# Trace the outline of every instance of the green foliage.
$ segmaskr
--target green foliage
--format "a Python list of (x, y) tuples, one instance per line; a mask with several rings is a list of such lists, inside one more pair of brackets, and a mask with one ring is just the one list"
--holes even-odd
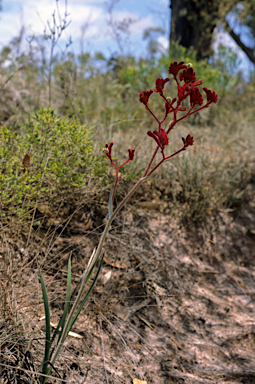
[[(22, 211), (34, 205), (36, 200), (50, 197), (53, 194), (67, 188), (73, 190), (85, 185), (89, 177), (96, 178), (103, 177), (108, 167), (107, 161), (103, 155), (97, 153), (93, 148), (91, 138), (92, 129), (78, 123), (76, 119), (63, 119), (56, 117), (52, 109), (41, 109), (32, 116), (28, 124), (21, 127), (19, 132), (13, 133), (8, 127), (2, 126), (0, 132), (0, 179), (1, 189), (0, 194), (2, 207), (6, 207), (17, 212)], [(28, 169), (23, 165), (23, 159), (27, 153), (31, 159)]]

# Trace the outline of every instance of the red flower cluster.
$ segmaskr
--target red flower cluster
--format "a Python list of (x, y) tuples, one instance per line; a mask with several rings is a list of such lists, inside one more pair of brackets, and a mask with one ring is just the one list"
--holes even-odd
[[(165, 161), (185, 150), (194, 144), (194, 139), (190, 134), (185, 138), (182, 137), (183, 145), (181, 149), (169, 156), (165, 156), (164, 152), (165, 148), (169, 143), (168, 133), (173, 129), (176, 123), (210, 105), (210, 104), (218, 102), (218, 98), (215, 92), (210, 90), (205, 87), (203, 89), (207, 97), (207, 101), (203, 106), (203, 97), (200, 91), (199, 86), (203, 83), (202, 79), (197, 80), (196, 74), (191, 64), (187, 65), (182, 61), (171, 63), (168, 70), (169, 74), (173, 76), (173, 80), (176, 82), (177, 88), (177, 93), (178, 97), (171, 98), (164, 95), (165, 89), (164, 91), (165, 84), (169, 82), (170, 78), (157, 78), (155, 84), (155, 88), (148, 91), (144, 91), (139, 94), (139, 100), (151, 114), (158, 124), (158, 130), (148, 131), (147, 135), (151, 137), (156, 142), (157, 146), (148, 165), (145, 170), (143, 176), (148, 176)], [(152, 111), (148, 105), (150, 97), (154, 93), (159, 94), (164, 100), (165, 114), (162, 120), (159, 120)], [(116, 179), (113, 197), (116, 190), (119, 169), (130, 161), (134, 159), (135, 149), (128, 149), (129, 153), (129, 157), (128, 160), (118, 167), (116, 165), (112, 159), (112, 149), (113, 143), (107, 144), (105, 146), (106, 154), (116, 169)], [(151, 171), (150, 168), (159, 148), (161, 149), (162, 159)], [(162, 125), (170, 113), (173, 113), (173, 119), (167, 129), (162, 128)], [(189, 97), (190, 107), (183, 106), (182, 102)], [(178, 112), (185, 112), (185, 114), (178, 118), (177, 117)], [(194, 109), (197, 104), (198, 108)]]
[[(186, 67), (179, 76), (179, 81), (184, 81), (184, 85), (180, 86), (176, 77), (177, 87), (178, 85), (178, 91), (179, 103), (180, 103), (189, 96), (190, 96), (190, 104), (192, 109), (197, 105), (201, 106), (203, 103), (203, 98), (198, 87), (200, 85), (204, 82), (200, 78), (197, 82), (196, 79), (196, 74), (194, 71), (193, 67), (190, 67), (186, 66)], [(171, 70), (171, 66), (170, 65), (169, 70), (169, 74)], [(176, 63), (177, 67), (179, 66)]]
[(112, 142), (108, 145), (109, 144), (105, 144), (106, 151), (105, 152), (107, 156), (110, 160), (112, 163), (112, 157), (111, 157), (113, 142)]
[[(159, 126), (158, 131), (148, 131), (147, 134), (154, 139), (161, 151), (164, 161), (166, 158), (163, 151), (168, 144), (169, 140), (167, 135), (177, 122), (188, 116), (193, 114), (204, 108), (208, 107), (212, 103), (216, 103), (218, 99), (217, 95), (212, 91), (204, 87), (203, 89), (207, 97), (207, 102), (203, 106), (203, 97), (200, 91), (199, 86), (203, 83), (202, 79), (197, 80), (196, 74), (191, 64), (187, 65), (182, 61), (180, 62), (174, 62), (170, 64), (168, 71), (170, 75), (172, 75), (177, 87), (178, 98), (173, 98), (165, 97), (164, 92), (165, 92), (164, 87), (167, 82), (169, 82), (169, 78), (160, 78), (156, 79), (155, 89), (152, 89), (148, 91), (144, 91), (139, 94), (139, 101), (144, 104), (146, 108), (156, 120)], [(153, 92), (157, 93), (165, 100), (165, 116), (161, 121), (157, 118), (148, 106), (149, 99)], [(162, 126), (170, 112), (174, 114), (173, 119), (167, 131)], [(189, 145), (193, 145), (194, 141), (192, 136), (188, 135), (186, 139), (183, 139), (184, 146), (182, 150), (186, 149)], [(187, 107), (182, 105), (182, 102), (189, 96), (190, 106), (189, 110)], [(180, 111), (187, 113), (178, 119), (176, 114)], [(195, 109), (196, 104), (199, 108)]]
[[(189, 95), (190, 103), (190, 109), (186, 116), (191, 114), (191, 112), (196, 105), (201, 106), (203, 105), (203, 97), (200, 91), (199, 87), (203, 82), (202, 78), (196, 81), (196, 74), (192, 66), (188, 66), (182, 62), (173, 62), (169, 67), (168, 71), (170, 75), (172, 75), (174, 79), (177, 84), (178, 92), (178, 101), (175, 97), (171, 102), (164, 96), (164, 87), (167, 82), (169, 82), (169, 78), (164, 79), (160, 78), (156, 79), (156, 88), (148, 91), (144, 91), (139, 94), (139, 99), (141, 103), (143, 103), (156, 120), (159, 122), (158, 120), (151, 111), (148, 106), (149, 98), (153, 92), (158, 93), (165, 101), (165, 115), (163, 122), (169, 113), (178, 111), (182, 108), (181, 104)], [(216, 94), (206, 88), (203, 88), (207, 96), (207, 102), (202, 108), (208, 107), (212, 103), (216, 103), (218, 99)], [(177, 74), (182, 70), (179, 76), (179, 80), (178, 81)], [(175, 108), (173, 105), (177, 100), (177, 105)], [(182, 85), (179, 83), (183, 81), (185, 83)], [(193, 113), (197, 111), (193, 111)]]
[(122, 164), (119, 166), (116, 165), (112, 158), (112, 152), (113, 142), (109, 143), (111, 144), (105, 144), (105, 148), (104, 151), (114, 167), (115, 167), (116, 172), (116, 176), (115, 183), (112, 195), (112, 201), (113, 203), (117, 187), (118, 182), (121, 178), (121, 175), (119, 178), (119, 169), (121, 168), (129, 162), (129, 161), (134, 159), (135, 149), (136, 148), (128, 149), (129, 154), (129, 158)]
[[(203, 102), (203, 98), (198, 87), (200, 85), (204, 82), (201, 78), (196, 82), (196, 74), (192, 66), (186, 66), (183, 61), (179, 63), (175, 62), (170, 65), (168, 70), (169, 74), (172, 74), (178, 86), (178, 91), (179, 103), (181, 103), (186, 97), (190, 96), (190, 104), (192, 109), (197, 105), (202, 106)], [(216, 103), (218, 99), (216, 94), (206, 88), (203, 88), (207, 96), (207, 104), (202, 108), (206, 107), (213, 102)], [(184, 85), (180, 86), (177, 76), (178, 72), (184, 68), (184, 69), (179, 76), (179, 81), (184, 81)]]
[(134, 158), (135, 148), (131, 148), (133, 149), (128, 149), (129, 153), (129, 160), (133, 160)]

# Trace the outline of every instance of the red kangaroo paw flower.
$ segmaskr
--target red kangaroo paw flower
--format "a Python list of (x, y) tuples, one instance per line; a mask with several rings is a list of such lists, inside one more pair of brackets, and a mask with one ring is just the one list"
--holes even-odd
[(193, 145), (194, 144), (194, 140), (192, 136), (188, 135), (186, 138), (186, 139), (182, 137), (182, 140), (184, 145), (184, 149), (185, 149), (189, 146)]
[(139, 101), (145, 105), (146, 106), (147, 106), (149, 99), (150, 96), (153, 92), (153, 90), (149, 90), (151, 91), (144, 91), (139, 94)]
[(153, 138), (162, 150), (164, 150), (165, 146), (167, 146), (169, 144), (169, 140), (165, 130), (160, 128), (160, 131), (152, 131), (154, 132), (149, 131), (148, 130), (147, 135)]
[(198, 87), (195, 87), (191, 86), (190, 89), (190, 101), (191, 107), (193, 107), (198, 104), (199, 105), (201, 106), (203, 103), (203, 98)]
[(178, 62), (171, 63), (168, 70), (169, 74), (171, 74), (175, 77), (177, 76), (178, 72), (182, 69), (187, 68), (187, 64), (186, 66), (182, 60), (181, 62), (177, 63)]
[(192, 66), (188, 68), (183, 70), (179, 77), (180, 81), (183, 81), (183, 79), (186, 84), (193, 83), (194, 83), (196, 79), (196, 74)]
[(218, 101), (218, 97), (216, 93), (215, 92), (210, 90), (205, 87), (203, 89), (205, 92), (207, 96), (207, 103), (213, 103), (211, 102), (216, 103)]
[(159, 93), (162, 97), (163, 95), (164, 90), (164, 86), (169, 80), (169, 78), (163, 79), (164, 78), (160, 78), (156, 79), (156, 89), (152, 90), (157, 93)]

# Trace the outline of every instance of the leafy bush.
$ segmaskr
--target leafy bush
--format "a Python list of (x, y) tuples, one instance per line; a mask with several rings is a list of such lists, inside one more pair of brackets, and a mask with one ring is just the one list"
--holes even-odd
[(29, 207), (33, 206), (37, 199), (49, 197), (55, 192), (59, 192), (64, 189), (74, 189), (85, 185), (89, 178), (100, 178), (104, 176), (107, 168), (107, 163), (104, 157), (93, 149), (91, 138), (92, 128), (79, 125), (76, 119), (63, 119), (56, 117), (52, 109), (42, 109), (32, 116), (28, 124), (22, 126), (18, 132), (13, 132), (5, 126), (1, 126), (0, 137), (0, 179), (1, 189), (0, 194), (2, 207), (6, 207), (16, 212), (23, 211)]

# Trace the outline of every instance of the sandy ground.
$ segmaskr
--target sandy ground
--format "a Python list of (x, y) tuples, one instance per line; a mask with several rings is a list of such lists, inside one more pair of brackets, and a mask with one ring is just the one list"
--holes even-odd
[[(179, 215), (159, 202), (130, 204), (114, 223), (104, 246), (104, 262), (99, 279), (88, 304), (83, 310), (73, 329), (76, 335), (68, 337), (61, 354), (55, 365), (54, 377), (48, 382), (93, 384), (112, 383), (135, 383), (140, 384), (201, 383), (205, 384), (226, 383), (255, 383), (255, 201), (233, 211), (220, 211), (204, 224), (192, 229), (181, 223)], [(12, 279), (12, 289), (5, 303), (7, 311), (2, 311), (1, 332), (14, 335), (1, 348), (1, 383), (36, 383), (33, 371), (38, 369), (43, 353), (44, 321), (40, 320), (44, 312), (36, 261), (40, 261), (50, 297), (51, 321), (55, 325), (63, 308), (65, 296), (67, 261), (72, 254), (73, 289), (78, 281), (100, 234), (102, 219), (105, 209), (102, 204), (98, 213), (98, 200), (80, 208), (72, 218), (66, 230), (57, 229), (60, 221), (46, 219), (43, 225), (15, 238), (14, 232), (7, 228), (3, 237), (2, 258), (13, 260), (12, 272), (19, 271)], [(61, 220), (70, 210), (70, 206), (66, 212), (63, 207)]]

